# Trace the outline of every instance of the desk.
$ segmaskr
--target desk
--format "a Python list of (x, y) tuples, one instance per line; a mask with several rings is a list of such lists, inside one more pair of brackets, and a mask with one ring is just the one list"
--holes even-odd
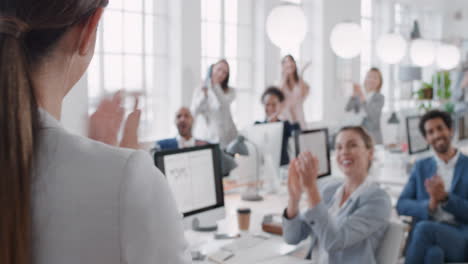
[[(265, 234), (271, 237), (266, 244), (262, 246), (263, 250), (253, 251), (250, 250), (238, 252), (232, 260), (224, 263), (260, 263), (265, 260), (272, 264), (274, 260), (280, 263), (289, 263), (293, 259), (295, 263), (309, 263), (308, 261), (302, 262), (305, 255), (300, 257), (283, 257), (285, 254), (300, 248), (308, 248), (307, 241), (297, 246), (288, 245), (283, 241), (282, 237), (265, 233), (261, 229), (261, 225), (264, 215), (274, 213), (280, 214), (286, 207), (288, 198), (286, 191), (282, 190), (279, 194), (263, 194), (264, 200), (259, 202), (242, 201), (239, 194), (229, 194), (225, 196), (225, 202), (226, 218), (218, 222), (218, 232), (223, 233), (238, 233), (237, 216), (237, 208), (242, 207), (250, 207), (251, 213), (249, 234)], [(204, 233), (187, 230), (185, 234), (192, 250), (198, 250), (205, 254), (212, 254), (221, 248), (233, 242), (233, 240), (214, 240), (214, 232), (210, 232)], [(207, 260), (203, 261), (194, 261), (194, 263), (214, 263)], [(268, 245), (268, 249), (263, 248)]]

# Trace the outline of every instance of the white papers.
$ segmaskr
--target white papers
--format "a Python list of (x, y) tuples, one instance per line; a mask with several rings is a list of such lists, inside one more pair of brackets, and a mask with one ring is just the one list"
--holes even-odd
[(170, 187), (173, 192), (179, 209), (184, 213), (199, 209), (205, 208), (216, 204), (216, 189), (213, 163), (211, 150), (207, 149), (205, 150), (193, 151), (185, 153), (170, 155), (164, 157), (165, 173)]
[(299, 135), (299, 144), (300, 152), (311, 152), (315, 156), (316, 156), (319, 162), (319, 176), (329, 175), (331, 173), (330, 164), (330, 160), (328, 147), (328, 143), (327, 130), (325, 129), (316, 130), (306, 131)]

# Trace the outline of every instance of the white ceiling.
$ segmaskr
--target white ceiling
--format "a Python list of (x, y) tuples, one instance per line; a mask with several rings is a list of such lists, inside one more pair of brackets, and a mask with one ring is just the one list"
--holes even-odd
[(415, 7), (419, 7), (428, 10), (442, 11), (450, 13), (454, 12), (457, 10), (463, 10), (468, 11), (468, 0), (396, 0), (395, 2), (405, 3), (406, 4)]

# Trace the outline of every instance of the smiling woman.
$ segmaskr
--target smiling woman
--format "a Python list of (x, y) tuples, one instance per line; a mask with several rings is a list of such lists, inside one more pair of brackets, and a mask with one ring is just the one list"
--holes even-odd
[(200, 115), (206, 123), (207, 127), (205, 130), (208, 133), (204, 135), (200, 135), (201, 138), (210, 142), (219, 143), (222, 148), (225, 148), (228, 144), (234, 140), (237, 135), (237, 129), (234, 123), (231, 111), (231, 105), (236, 97), (235, 89), (229, 86), (230, 74), (230, 70), (228, 62), (223, 59), (212, 65), (209, 70), (207, 77), (202, 87), (196, 89), (192, 102), (192, 112), (196, 118), (196, 116)]
[[(291, 162), (288, 177), (289, 202), (283, 216), (284, 239), (291, 244), (296, 244), (310, 236), (312, 237), (311, 250), (308, 257), (313, 259), (320, 263), (376, 263), (375, 251), (387, 227), (391, 211), (390, 199), (384, 190), (367, 179), (373, 156), (373, 145), (371, 137), (362, 127), (345, 127), (337, 134), (336, 151), (336, 157), (340, 170), (345, 174), (345, 182), (325, 184), (319, 187), (317, 182), (318, 172), (318, 160), (309, 153), (301, 153), (299, 157)], [(304, 191), (307, 196), (308, 209), (303, 215), (298, 216), (299, 202)]]

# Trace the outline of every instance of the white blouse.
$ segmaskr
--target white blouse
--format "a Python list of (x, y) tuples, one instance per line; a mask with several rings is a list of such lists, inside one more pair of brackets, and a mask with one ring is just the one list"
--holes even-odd
[(36, 153), (36, 160), (33, 176), (33, 250), (35, 264), (79, 264), (84, 263), (119, 264), (190, 263), (190, 258), (187, 250), (188, 246), (184, 238), (181, 214), (178, 211), (173, 196), (163, 175), (154, 165), (147, 152), (112, 147), (89, 139), (68, 133), (51, 115), (41, 109), (41, 128), (39, 134), (40, 144)]
[(238, 134), (238, 132), (233, 120), (230, 107), (236, 96), (235, 90), (230, 86), (226, 93), (222, 89), (220, 85), (211, 85), (211, 82), (208, 86), (208, 90), (206, 95), (200, 87), (195, 92), (192, 102), (191, 110), (195, 117), (201, 115), (206, 123), (206, 128), (202, 130), (205, 133), (195, 136), (210, 142), (219, 142), (221, 147), (226, 147), (229, 143), (235, 139)]
[(297, 83), (292, 90), (287, 88), (282, 90), (285, 96), (284, 107), (282, 112), (280, 116), (280, 119), (289, 121), (293, 123), (299, 123), (302, 129), (304, 130), (307, 128), (305, 119), (304, 106), (304, 102), (306, 98), (302, 93), (302, 90), (299, 83)]

